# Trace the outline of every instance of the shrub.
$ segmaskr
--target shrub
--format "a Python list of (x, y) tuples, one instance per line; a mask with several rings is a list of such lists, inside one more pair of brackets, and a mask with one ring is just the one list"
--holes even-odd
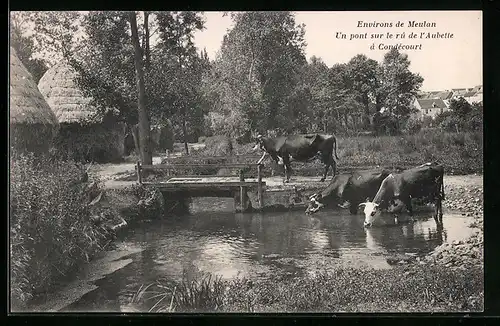
[[(73, 268), (77, 262), (87, 261), (99, 250), (101, 245), (107, 238), (109, 232), (102, 226), (93, 221), (89, 203), (89, 191), (85, 183), (78, 182), (82, 176), (82, 170), (72, 161), (65, 162), (46, 158), (36, 158), (30, 155), (19, 155), (11, 161), (10, 168), (11, 174), (10, 203), (11, 278), (12, 300), (21, 306), (36, 294), (47, 290), (55, 281)], [(93, 184), (98, 187), (98, 183)]]
[(409, 119), (406, 124), (405, 127), (404, 132), (408, 134), (415, 134), (422, 130), (422, 122), (416, 119)]
[(439, 125), (439, 127), (444, 130), (450, 132), (459, 132), (462, 128), (462, 122), (458, 117), (453, 115), (448, 115)]
[(235, 154), (233, 153), (234, 145), (232, 139), (226, 136), (215, 136), (211, 137), (206, 137), (204, 140), (206, 147), (195, 153), (200, 156), (214, 156), (231, 155)]

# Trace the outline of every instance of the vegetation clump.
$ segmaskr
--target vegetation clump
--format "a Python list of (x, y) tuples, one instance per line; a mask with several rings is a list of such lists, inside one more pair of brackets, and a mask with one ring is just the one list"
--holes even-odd
[(158, 312), (342, 312), (383, 312), (474, 311), (482, 311), (484, 297), (482, 268), (478, 266), (462, 271), (441, 266), (407, 265), (385, 270), (379, 270), (363, 268), (343, 268), (332, 271), (319, 271), (313, 275), (299, 278), (291, 278), (272, 276), (268, 279), (253, 280), (246, 278), (226, 280), (206, 274), (200, 274), (190, 278), (185, 275), (180, 282), (166, 282), (160, 281), (141, 288), (131, 301), (135, 308)]
[(20, 154), (10, 160), (10, 250), (11, 272), (11, 297), (13, 305), (23, 307), (34, 297), (45, 292), (61, 278), (67, 275), (78, 263), (87, 262), (110, 241), (111, 232), (105, 222), (110, 211), (93, 207), (92, 203), (102, 190), (98, 180), (84, 181), (86, 174), (73, 161), (60, 161), (45, 157), (37, 157), (27, 154)]

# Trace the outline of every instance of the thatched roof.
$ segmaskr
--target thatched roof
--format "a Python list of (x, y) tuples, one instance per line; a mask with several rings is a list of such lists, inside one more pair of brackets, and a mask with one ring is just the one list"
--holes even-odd
[(10, 124), (34, 124), (57, 125), (58, 121), (54, 113), (39, 91), (35, 82), (31, 75), (19, 59), (14, 49), (10, 46)]
[(78, 76), (76, 71), (66, 62), (60, 62), (48, 70), (42, 77), (39, 82), (38, 87), (41, 93), (56, 115), (59, 123), (78, 123), (91, 118), (98, 112), (94, 106), (90, 105), (91, 99), (84, 96), (82, 92), (76, 84), (75, 79)]

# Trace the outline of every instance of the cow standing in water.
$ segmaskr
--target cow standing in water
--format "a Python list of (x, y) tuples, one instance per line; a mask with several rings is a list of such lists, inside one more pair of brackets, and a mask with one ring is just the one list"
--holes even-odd
[(306, 210), (306, 214), (312, 214), (318, 211), (322, 208), (332, 206), (336, 204), (343, 208), (340, 204), (346, 201), (350, 204), (349, 209), (351, 214), (356, 214), (358, 210), (358, 205), (364, 201), (372, 199), (379, 188), (382, 182), (390, 173), (387, 169), (379, 169), (381, 170), (359, 171), (339, 174), (335, 176), (331, 182), (323, 191), (314, 194), (310, 196), (310, 202)]
[(253, 150), (257, 150), (259, 147), (264, 150), (264, 154), (258, 162), (259, 165), (268, 153), (276, 163), (284, 165), (285, 175), (284, 183), (288, 183), (292, 172), (290, 164), (292, 159), (296, 161), (307, 162), (319, 157), (325, 165), (325, 171), (321, 181), (325, 181), (330, 165), (332, 168), (334, 177), (336, 173), (336, 162), (333, 157), (333, 152), (338, 161), (338, 157), (336, 152), (337, 142), (335, 135), (315, 134), (301, 134), (299, 135), (273, 137), (264, 137), (261, 135), (256, 136), (256, 144)]
[[(436, 163), (426, 163), (414, 168), (402, 171), (401, 173), (392, 173), (383, 180), (372, 202), (367, 202), (359, 204), (360, 207), (364, 206), (365, 219), (364, 225), (369, 227), (380, 213), (380, 209), (387, 208), (390, 204), (394, 205), (396, 199), (400, 201), (406, 206), (410, 217), (414, 216), (411, 202), (412, 198), (421, 198), (435, 204), (435, 213), (434, 218), (438, 226), (442, 228), (442, 201), (445, 197), (443, 180), (444, 176), (444, 168)], [(398, 223), (397, 216), (394, 223)]]

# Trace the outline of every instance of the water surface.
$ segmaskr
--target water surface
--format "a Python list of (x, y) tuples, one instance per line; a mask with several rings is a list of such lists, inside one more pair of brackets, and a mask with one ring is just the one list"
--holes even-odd
[(183, 273), (193, 274), (199, 271), (214, 273), (226, 279), (242, 276), (265, 279), (271, 275), (282, 275), (288, 277), (300, 277), (322, 269), (332, 269), (340, 266), (384, 268), (391, 268), (386, 259), (395, 255), (421, 255), (429, 252), (442, 243), (464, 238), (472, 232), (467, 225), (469, 221), (460, 216), (447, 214), (443, 217), (444, 230), (438, 231), (430, 213), (419, 213), (416, 223), (364, 229), (362, 215), (351, 216), (346, 210), (323, 211), (308, 217), (303, 211), (257, 214), (236, 214), (232, 212), (233, 204), (231, 199), (207, 198), (194, 201), (191, 215), (168, 220), (151, 222), (125, 232), (120, 243), (122, 247), (141, 247), (143, 251), (128, 256), (132, 263), (96, 282), (97, 288), (64, 310), (89, 311), (120, 311), (139, 287), (161, 279), (178, 280), (182, 278)]

